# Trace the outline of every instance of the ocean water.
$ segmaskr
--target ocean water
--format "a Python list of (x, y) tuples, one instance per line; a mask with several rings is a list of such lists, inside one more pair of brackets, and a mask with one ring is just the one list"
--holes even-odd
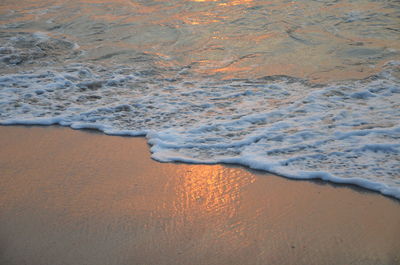
[(234, 163), (278, 174), (285, 177), (303, 179), (317, 178), (340, 183), (352, 183), (400, 199), (400, 1), (339, 0), (335, 1), (313, 0), (294, 1), (272, 0), (172, 0), (168, 1), (138, 0), (73, 0), (69, 1), (25, 0), (1, 0), (0, 5), (0, 124), (30, 124), (45, 125), (58, 124), (78, 129), (91, 127), (112, 135), (145, 135), (150, 143), (153, 158), (160, 161), (177, 161), (199, 163)]

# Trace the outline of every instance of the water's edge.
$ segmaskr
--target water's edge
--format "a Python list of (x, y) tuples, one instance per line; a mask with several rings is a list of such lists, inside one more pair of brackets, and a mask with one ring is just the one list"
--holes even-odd
[(150, 150), (151, 158), (160, 163), (179, 163), (205, 165), (231, 165), (243, 167), (247, 170), (255, 170), (280, 177), (282, 177), (293, 180), (304, 181), (311, 181), (320, 180), (340, 186), (347, 186), (366, 189), (366, 190), (379, 193), (384, 196), (392, 199), (396, 199), (396, 201), (400, 202), (400, 190), (393, 188), (391, 188), (384, 184), (356, 177), (350, 178), (344, 178), (336, 177), (326, 173), (316, 174), (304, 177), (292, 175), (284, 175), (277, 172), (266, 170), (261, 166), (257, 167), (248, 163), (241, 163), (233, 159), (229, 159), (222, 161), (197, 161), (194, 159), (183, 159), (178, 157), (166, 160), (157, 158), (152, 150), (153, 145), (149, 141), (146, 133), (141, 134), (137, 133), (133, 134), (125, 133), (114, 133), (105, 131), (100, 128), (91, 127), (73, 128), (72, 126), (60, 124), (59, 122), (49, 123), (43, 123), (31, 121), (30, 123), (26, 122), (20, 122), (16, 121), (12, 124), (8, 124), (5, 122), (0, 122), (0, 127), (17, 126), (25, 127), (28, 129), (33, 126), (44, 127), (59, 127), (69, 128), (74, 130), (91, 131), (99, 132), (109, 136), (130, 137), (141, 137), (145, 138)]
[(396, 1), (309, 1), (289, 2), (280, 0), (206, 1), (185, 0), (157, 1), (80, 1), (44, 1), (8, 0), (0, 2), (0, 125), (60, 125), (77, 129), (94, 129), (110, 135), (144, 136), (151, 146), (152, 158), (158, 161), (212, 164), (222, 163), (235, 164), (272, 173), (292, 179), (319, 179), (336, 183), (355, 185), (400, 199), (400, 43), (398, 39), (400, 6)]

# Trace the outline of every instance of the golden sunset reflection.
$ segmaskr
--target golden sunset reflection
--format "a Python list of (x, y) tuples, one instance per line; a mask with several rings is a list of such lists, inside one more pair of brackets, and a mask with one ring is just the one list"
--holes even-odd
[[(197, 219), (211, 219), (218, 223), (223, 223), (235, 216), (241, 203), (241, 193), (245, 187), (255, 181), (255, 176), (241, 169), (219, 165), (166, 165), (162, 164), (158, 167), (152, 168), (155, 162), (148, 157), (144, 159), (139, 158), (137, 151), (146, 152), (147, 145), (144, 140), (134, 148), (124, 147), (130, 139), (109, 137), (109, 144), (96, 147), (90, 139), (97, 140), (93, 135), (83, 133), (67, 135), (67, 141), (75, 141), (71, 148), (52, 156), (48, 153), (44, 152), (40, 154), (44, 159), (35, 161), (36, 165), (30, 176), (31, 185), (35, 187), (40, 184), (42, 188), (40, 192), (33, 194), (29, 185), (24, 184), (24, 178), (15, 178), (7, 184), (11, 187), (0, 198), (0, 204), (3, 208), (18, 201), (29, 200), (29, 196), (49, 197), (41, 202), (46, 209), (57, 209), (61, 207), (68, 207), (67, 217), (75, 219), (84, 219), (89, 215), (101, 215), (105, 209), (109, 216), (128, 215), (134, 212), (156, 213), (164, 218), (174, 217), (183, 225), (187, 222), (193, 222)], [(83, 153), (77, 153), (75, 148), (79, 145), (83, 149), (92, 145), (90, 152), (99, 153), (97, 160), (88, 160), (82, 165)], [(131, 171), (130, 167), (135, 164), (135, 159), (141, 161), (138, 167), (148, 170), (147, 175), (143, 176)], [(54, 159), (63, 159), (67, 154), (71, 160), (62, 165), (50, 167), (46, 164)], [(22, 164), (29, 154), (29, 150), (21, 149), (11, 149), (21, 158)], [(74, 187), (80, 187), (70, 192), (60, 192), (60, 183), (68, 183)], [(60, 180), (54, 177), (42, 178), (42, 176), (59, 176), (63, 170), (71, 177)], [(119, 161), (116, 167), (110, 169), (107, 165), (111, 159)], [(81, 174), (75, 176), (75, 171), (71, 165), (80, 168)], [(154, 180), (149, 184), (148, 175), (155, 176)], [(148, 198), (147, 193), (155, 194), (154, 200)], [(113, 148), (119, 148), (117, 154)], [(16, 174), (11, 171), (7, 174)], [(81, 140), (75, 136), (82, 137)]]
[(400, 264), (400, 179), (396, 165), (399, 106), (400, 62), (400, 1), (348, 0), (333, 1), (311, 0), (0, 0), (0, 264), (51, 265), (123, 265), (134, 264), (185, 265), (336, 264)]
[[(361, 79), (380, 71), (388, 59), (396, 61), (399, 56), (399, 43), (395, 34), (396, 28), (394, 24), (380, 31), (385, 37), (373, 33), (375, 26), (357, 17), (365, 13), (390, 14), (390, 8), (378, 2), (365, 2), (361, 4), (345, 1), (328, 5), (304, 1), (250, 0), (196, 0), (174, 1), (172, 5), (164, 1), (84, 0), (63, 1), (55, 0), (51, 8), (26, 0), (23, 9), (18, 2), (8, 0), (1, 4), (0, 12), (6, 19), (0, 20), (0, 25), (16, 24), (21, 31), (35, 32), (38, 24), (44, 27), (43, 32), (56, 37), (60, 35), (77, 43), (87, 58), (106, 63), (109, 57), (116, 62), (135, 64), (135, 55), (141, 53), (164, 56), (155, 59), (155, 65), (162, 67), (179, 67), (190, 66), (190, 72), (195, 74), (217, 76), (223, 79), (238, 78), (259, 78), (272, 75), (286, 75), (309, 79), (312, 82), (326, 82), (351, 78)], [(116, 56), (118, 47), (125, 47), (124, 55)], [(329, 21), (334, 18), (338, 18), (338, 23), (332, 26)], [(360, 30), (365, 27), (373, 31), (367, 34)], [(17, 9), (18, 15), (8, 12)], [(354, 10), (354, 13), (344, 13), (345, 10)], [(28, 21), (35, 21), (33, 28)], [(360, 63), (367, 59), (368, 63)]]
[(202, 12), (194, 13), (190, 12), (186, 15), (177, 15), (174, 19), (180, 20), (187, 24), (192, 25), (199, 25), (222, 22), (224, 18), (225, 17), (220, 14), (216, 14), (209, 12)]
[(217, 165), (213, 166), (205, 165), (201, 166), (195, 165), (186, 167), (182, 171), (182, 176), (175, 188), (174, 186), (176, 197), (173, 202), (173, 206), (176, 216), (184, 216), (187, 221), (192, 221), (197, 218), (214, 218), (220, 222), (235, 216), (241, 200), (241, 190), (245, 185), (255, 182), (255, 177), (249, 174), (242, 174), (236, 169), (232, 169)]
[[(63, 261), (70, 259), (69, 264), (82, 264), (83, 258), (90, 260), (87, 264), (132, 264), (120, 262), (120, 257), (136, 264), (261, 264), (265, 261), (289, 261), (294, 264), (303, 257), (304, 250), (311, 252), (306, 264), (330, 264), (337, 256), (320, 255), (321, 246), (336, 253), (347, 253), (351, 256), (369, 254), (374, 257), (387, 253), (394, 255), (400, 246), (396, 236), (399, 218), (398, 203), (377, 194), (356, 192), (348, 187), (335, 187), (304, 181), (292, 181), (266, 174), (260, 174), (237, 167), (221, 165), (193, 165), (170, 163), (158, 163), (151, 159), (146, 141), (142, 138), (118, 137), (59, 128), (45, 128), (3, 127), (1, 131), (0, 144), (1, 187), (0, 200), (2, 239), (6, 239), (7, 254), (19, 262), (21, 257), (36, 261), (32, 256), (52, 261), (54, 256)], [(332, 235), (336, 235), (342, 241), (332, 240)], [(21, 246), (21, 252), (15, 252), (15, 246)], [(59, 264), (54, 261), (39, 264)]]
[(233, 0), (231, 1), (230, 1), (226, 3), (221, 3), (218, 5), (223, 6), (232, 6), (244, 4), (248, 4), (254, 0)]

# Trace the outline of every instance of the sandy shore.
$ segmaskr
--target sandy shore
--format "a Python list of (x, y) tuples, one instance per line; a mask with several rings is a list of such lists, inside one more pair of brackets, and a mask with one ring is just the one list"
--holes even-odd
[(3, 127), (0, 131), (0, 264), (54, 265), (167, 264), (385, 264), (400, 264), (400, 202), (382, 195), (348, 186), (339, 186), (321, 182), (295, 181), (238, 167), (218, 165), (196, 165), (161, 163), (151, 160), (148, 147), (144, 138), (114, 137), (92, 132), (53, 127)]

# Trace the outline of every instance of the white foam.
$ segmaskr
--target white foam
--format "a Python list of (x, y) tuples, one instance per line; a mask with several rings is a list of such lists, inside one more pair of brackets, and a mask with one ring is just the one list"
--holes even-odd
[(112, 68), (103, 68), (99, 66), (76, 64), (59, 68), (50, 68), (0, 77), (0, 124), (31, 124), (44, 125), (59, 124), (77, 129), (89, 128), (99, 130), (112, 135), (145, 135), (152, 146), (153, 158), (162, 161), (178, 161), (194, 163), (234, 163), (296, 179), (321, 179), (339, 183), (353, 184), (400, 199), (400, 127), (398, 122), (400, 118), (400, 81), (391, 73), (398, 70), (399, 63), (391, 62), (382, 73), (370, 79), (332, 84), (325, 86), (312, 86), (303, 81), (283, 77), (274, 81), (260, 80), (195, 81), (179, 77), (176, 81), (143, 74), (139, 69), (116, 66)]

